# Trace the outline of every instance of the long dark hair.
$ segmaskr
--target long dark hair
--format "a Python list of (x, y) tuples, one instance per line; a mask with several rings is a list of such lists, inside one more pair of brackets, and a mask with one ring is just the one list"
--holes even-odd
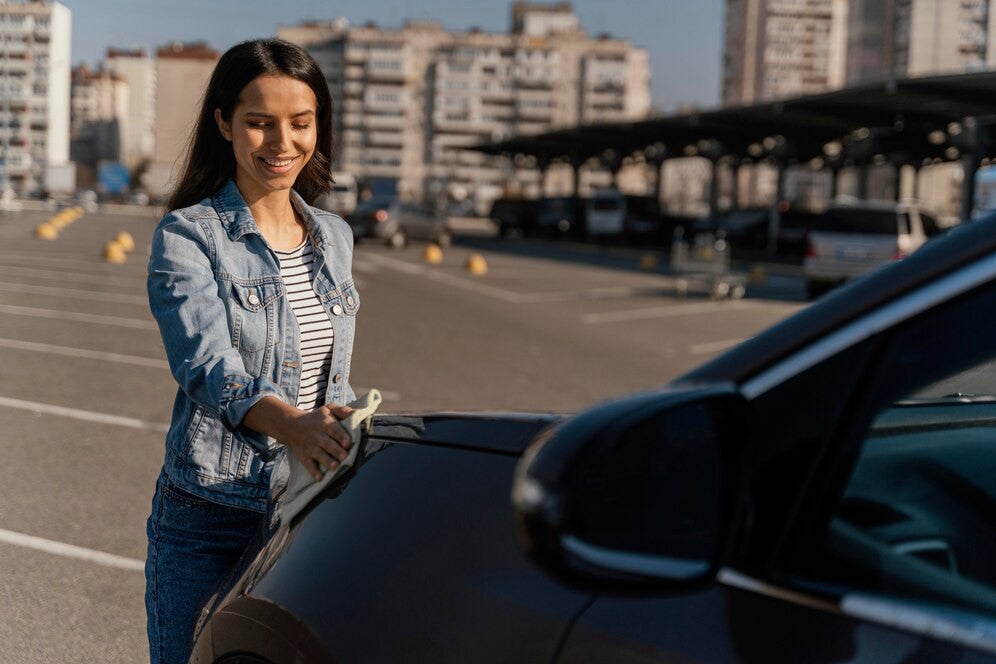
[(330, 191), (333, 152), (332, 117), (332, 100), (325, 77), (314, 59), (301, 47), (279, 39), (258, 39), (244, 42), (232, 47), (219, 59), (207, 87), (196, 124), (185, 154), (183, 174), (167, 201), (167, 210), (179, 209), (195, 204), (217, 192), (236, 172), (236, 163), (231, 144), (221, 135), (214, 116), (215, 109), (220, 109), (222, 117), (229, 123), (244, 87), (260, 75), (279, 75), (291, 77), (306, 84), (313, 90), (317, 101), (316, 118), (317, 142), (314, 154), (297, 179), (293, 188), (308, 202)]

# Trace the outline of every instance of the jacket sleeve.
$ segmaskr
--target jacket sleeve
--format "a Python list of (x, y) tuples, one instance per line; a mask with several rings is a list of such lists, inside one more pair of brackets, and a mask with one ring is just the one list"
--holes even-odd
[(253, 377), (246, 369), (240, 353), (232, 344), (226, 305), (220, 293), (211, 258), (214, 254), (213, 237), (197, 220), (189, 220), (173, 211), (162, 220), (154, 233), (147, 284), (151, 310), (158, 324), (172, 374), (185, 394), (193, 401), (217, 415), (227, 428), (233, 431), (238, 428), (249, 409), (266, 395), (288, 400), (279, 386), (265, 377)]

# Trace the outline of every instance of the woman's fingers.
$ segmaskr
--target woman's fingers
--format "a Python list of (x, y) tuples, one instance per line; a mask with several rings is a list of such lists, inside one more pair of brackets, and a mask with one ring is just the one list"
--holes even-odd
[(354, 409), (346, 405), (328, 404), (325, 407), (328, 411), (331, 414), (338, 420), (344, 419), (353, 413)]

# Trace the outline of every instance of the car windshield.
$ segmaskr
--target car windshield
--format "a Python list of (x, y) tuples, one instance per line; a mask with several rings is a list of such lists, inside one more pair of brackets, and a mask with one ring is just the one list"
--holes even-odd
[(818, 231), (840, 233), (872, 235), (896, 235), (898, 231), (897, 212), (889, 210), (837, 209), (829, 211), (816, 222), (814, 230)]
[(618, 198), (612, 197), (597, 197), (593, 200), (592, 209), (600, 211), (606, 211), (619, 210), (621, 201)]

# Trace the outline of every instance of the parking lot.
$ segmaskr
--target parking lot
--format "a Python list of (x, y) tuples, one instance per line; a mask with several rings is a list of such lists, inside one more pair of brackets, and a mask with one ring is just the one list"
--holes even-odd
[[(143, 587), (144, 527), (175, 390), (146, 301), (144, 279), (149, 240), (157, 215), (152, 209), (121, 208), (86, 214), (51, 240), (36, 239), (33, 229), (53, 213), (39, 210), (0, 217), (0, 443), (5, 451), (0, 477), (0, 580), (6, 596), (0, 611), (0, 662), (136, 662), (145, 659)], [(454, 410), (570, 411), (618, 394), (658, 386), (804, 306), (802, 285), (792, 274), (755, 273), (745, 299), (730, 302), (677, 294), (662, 255), (650, 264), (641, 250), (536, 241), (499, 241), (484, 223), (471, 222), (436, 266), (423, 260), (424, 244), (394, 251), (381, 244), (359, 244), (352, 269), (362, 297), (351, 379), (358, 390), (377, 386), (385, 396), (384, 409), (395, 411)], [(107, 263), (100, 258), (104, 244), (122, 230), (132, 234), (137, 245), (124, 264)], [(486, 275), (469, 274), (465, 263), (475, 253), (487, 261)]]

